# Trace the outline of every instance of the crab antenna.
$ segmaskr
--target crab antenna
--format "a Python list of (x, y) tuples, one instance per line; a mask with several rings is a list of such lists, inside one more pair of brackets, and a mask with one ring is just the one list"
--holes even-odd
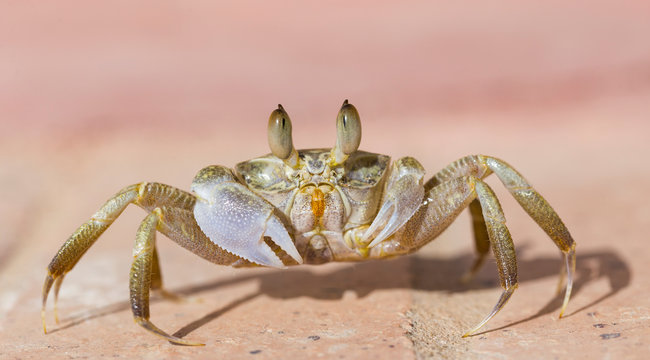
[(297, 166), (298, 160), (298, 156), (297, 152), (294, 148), (292, 140), (292, 128), (291, 121), (287, 113), (284, 109), (281, 104), (278, 104), (278, 108), (271, 113), (268, 124), (268, 141), (273, 155), (283, 160), (288, 165), (292, 167)]
[(361, 126), (359, 113), (353, 105), (351, 105), (346, 98), (338, 114), (336, 123), (337, 131), (337, 139), (335, 147), (332, 150), (332, 161), (334, 165), (341, 164), (353, 153), (358, 150), (361, 138)]

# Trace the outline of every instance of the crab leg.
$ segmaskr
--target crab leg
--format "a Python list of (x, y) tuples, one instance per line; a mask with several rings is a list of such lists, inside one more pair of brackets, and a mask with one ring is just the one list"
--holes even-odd
[[(134, 204), (152, 213), (157, 208), (161, 209), (161, 215), (164, 221), (158, 223), (158, 230), (185, 248), (211, 262), (218, 264), (229, 265), (242, 259), (223, 250), (208, 239), (201, 231), (195, 221), (192, 212), (196, 199), (192, 194), (186, 192), (164, 184), (144, 182), (126, 187), (109, 200), (85, 223), (70, 236), (54, 257), (49, 265), (43, 287), (42, 298), (42, 314), (43, 328), (46, 333), (45, 318), (45, 306), (49, 292), (54, 284), (55, 308), (56, 316), (56, 303), (59, 289), (65, 274), (71, 270), (83, 255), (122, 212), (130, 204)], [(162, 281), (156, 253), (154, 247), (152, 267), (151, 289), (160, 290), (163, 295), (169, 294), (162, 289)]]
[(45, 279), (42, 292), (42, 309), (41, 313), (44, 332), (46, 332), (45, 317), (45, 308), (48, 295), (53, 283), (54, 287), (55, 317), (58, 323), (58, 315), (56, 309), (56, 305), (58, 298), (58, 293), (63, 279), (66, 273), (72, 269), (81, 257), (94, 243), (101, 234), (105, 231), (130, 203), (134, 202), (138, 197), (138, 185), (131, 185), (121, 191), (112, 198), (85, 223), (76, 230), (63, 245), (54, 257), (48, 267), (48, 272)]
[(471, 216), (475, 242), (475, 246), (477, 251), (477, 256), (470, 270), (463, 276), (462, 281), (465, 282), (469, 282), (476, 274), (482, 265), (489, 251), (490, 247), (489, 235), (488, 235), (486, 222), (482, 214), (481, 203), (477, 200), (473, 200), (469, 206)]
[(134, 259), (130, 273), (130, 300), (135, 322), (156, 335), (160, 336), (173, 343), (183, 345), (201, 346), (205, 344), (191, 342), (168, 334), (154, 325), (149, 319), (149, 292), (152, 285), (152, 276), (154, 259), (155, 239), (155, 234), (159, 224), (162, 220), (162, 212), (158, 207), (143, 220), (137, 234), (133, 253)]
[[(511, 166), (502, 160), (492, 157), (481, 155), (471, 155), (460, 159), (452, 163), (432, 177), (425, 185), (425, 189), (429, 190), (439, 184), (459, 176), (474, 176), (483, 179), (494, 172), (507, 189), (523, 208), (554, 242), (564, 255), (565, 265), (566, 270), (562, 271), (560, 278), (560, 284), (564, 282), (564, 277), (567, 276), (565, 295), (559, 316), (561, 319), (567, 306), (571, 293), (575, 268), (575, 243), (563, 222), (547, 201)], [(476, 224), (477, 213), (472, 212), (472, 216)], [(479, 261), (483, 255), (479, 254)], [(477, 245), (479, 241), (477, 237)]]
[(517, 278), (517, 267), (514, 246), (508, 229), (505, 224), (505, 218), (497, 198), (489, 186), (477, 177), (471, 176), (463, 176), (443, 183), (429, 190), (426, 195), (422, 205), (414, 215), (396, 235), (401, 245), (411, 250), (417, 249), (430, 241), (447, 228), (464, 209), (476, 199), (480, 205), (490, 246), (495, 256), (501, 285), (504, 290), (499, 300), (489, 315), (469, 332), (465, 336), (471, 335), (491, 319), (506, 303), (518, 285)]
[(492, 157), (480, 155), (472, 155), (460, 159), (452, 163), (432, 177), (425, 185), (425, 189), (429, 190), (436, 185), (460, 176), (476, 176), (482, 180), (494, 172), (507, 189), (525, 210), (551, 238), (562, 252), (566, 254), (575, 248), (575, 244), (568, 230), (557, 214), (543, 197), (511, 166), (502, 160)]

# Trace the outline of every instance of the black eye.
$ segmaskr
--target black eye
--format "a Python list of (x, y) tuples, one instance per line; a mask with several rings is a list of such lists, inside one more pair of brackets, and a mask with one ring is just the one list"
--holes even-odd
[(272, 153), (277, 157), (284, 160), (289, 158), (293, 149), (292, 138), (292, 128), (290, 119), (288, 115), (281, 105), (278, 105), (278, 109), (274, 110), (269, 117), (268, 128), (268, 140)]

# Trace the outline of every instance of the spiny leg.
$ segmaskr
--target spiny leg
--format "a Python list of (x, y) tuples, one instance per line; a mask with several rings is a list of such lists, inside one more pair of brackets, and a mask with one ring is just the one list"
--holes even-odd
[(479, 200), (475, 199), (470, 203), (469, 208), (471, 216), (476, 250), (477, 250), (477, 255), (470, 269), (461, 279), (462, 282), (467, 283), (474, 277), (484, 262), (490, 248), (490, 243), (486, 225)]
[[(412, 250), (419, 248), (432, 240), (448, 227), (463, 210), (475, 200), (479, 201), (481, 211), (489, 243), (496, 260), (501, 286), (504, 290), (500, 298), (490, 313), (479, 324), (463, 336), (468, 336), (476, 332), (503, 308), (517, 286), (517, 267), (514, 246), (509, 232), (505, 224), (505, 218), (498, 200), (489, 186), (475, 176), (465, 176), (448, 181), (429, 189), (421, 207), (407, 223), (397, 234), (400, 244)], [(480, 246), (485, 246), (483, 241)]]
[[(138, 198), (140, 184), (136, 184), (125, 188), (108, 201), (85, 223), (78, 228), (68, 239), (59, 250), (50, 263), (44, 283), (42, 293), (42, 309), (41, 313), (44, 332), (46, 332), (45, 313), (45, 309), (48, 295), (53, 283), (54, 284), (55, 302), (54, 307), (57, 308), (58, 292), (65, 274), (71, 270), (83, 255), (94, 243), (99, 237), (114, 221), (123, 211), (127, 206)], [(55, 309), (55, 316), (58, 323), (58, 315)]]
[(481, 181), (475, 181), (475, 189), (481, 208), (490, 244), (495, 257), (499, 274), (501, 285), (504, 290), (502, 294), (490, 313), (478, 324), (462, 336), (465, 337), (472, 335), (484, 325), (503, 308), (518, 285), (517, 278), (517, 271), (516, 256), (513, 242), (508, 229), (505, 224), (505, 219), (503, 212), (496, 196), (487, 184)]
[[(211, 262), (217, 264), (228, 265), (242, 260), (238, 257), (223, 250), (207, 238), (199, 228), (192, 214), (192, 210), (196, 201), (192, 194), (164, 184), (144, 182), (126, 187), (109, 200), (85, 223), (78, 228), (66, 241), (49, 264), (42, 290), (42, 319), (44, 332), (46, 332), (45, 315), (45, 308), (48, 295), (53, 285), (55, 294), (55, 310), (56, 306), (57, 294), (65, 274), (71, 270), (83, 255), (122, 212), (128, 205), (132, 203), (148, 211), (152, 211), (158, 207), (164, 209), (163, 215), (166, 221), (159, 223), (161, 232), (183, 247)], [(154, 275), (154, 290), (161, 282), (161, 278)]]
[(151, 280), (151, 284), (150, 288), (155, 291), (163, 289), (162, 282), (162, 275), (160, 267), (159, 260), (158, 251), (154, 245), (152, 259)]
[(134, 260), (131, 268), (130, 277), (130, 300), (135, 322), (154, 334), (160, 336), (173, 343), (183, 345), (201, 346), (205, 344), (192, 342), (168, 334), (151, 323), (149, 319), (149, 293), (152, 286), (152, 276), (154, 259), (155, 243), (155, 234), (159, 224), (162, 220), (162, 212), (159, 208), (155, 208), (143, 221), (137, 233), (134, 249)]
[[(182, 299), (178, 296), (165, 290), (162, 286), (162, 277), (159, 265), (157, 252), (154, 247), (154, 254), (151, 286), (152, 290), (156, 290), (158, 292), (164, 297), (173, 300), (179, 300)], [(61, 285), (66, 273), (64, 273), (54, 278), (53, 279), (54, 314), (55, 322), (59, 324), (58, 310), (57, 306), (58, 302), (58, 297)], [(94, 215), (89, 222), (98, 222), (97, 214)], [(114, 220), (118, 214), (111, 219)], [(102, 230), (97, 237), (104, 231)], [(91, 242), (88, 247), (92, 245)], [(75, 265), (73, 264), (70, 269)], [(83, 252), (79, 254), (83, 255)]]
[(576, 244), (563, 222), (547, 201), (513, 168), (503, 161), (492, 157), (481, 156), (483, 161), (499, 178), (513, 196), (524, 209), (548, 235), (562, 252), (564, 256), (566, 272), (562, 272), (560, 278), (562, 284), (565, 274), (567, 278), (565, 294), (559, 317), (562, 317), (568, 304), (570, 298), (573, 282), (573, 276), (575, 272), (576, 261), (575, 248)]
[(565, 262), (564, 270), (560, 274), (559, 284), (564, 283), (564, 277), (567, 277), (565, 294), (559, 317), (562, 318), (570, 298), (575, 270), (576, 259), (575, 250), (576, 245), (564, 223), (550, 205), (512, 166), (501, 160), (493, 157), (481, 155), (471, 155), (460, 159), (452, 163), (432, 177), (425, 185), (425, 189), (431, 189), (439, 184), (461, 176), (474, 176), (483, 179), (494, 172), (507, 189), (534, 221), (546, 232), (563, 254)]

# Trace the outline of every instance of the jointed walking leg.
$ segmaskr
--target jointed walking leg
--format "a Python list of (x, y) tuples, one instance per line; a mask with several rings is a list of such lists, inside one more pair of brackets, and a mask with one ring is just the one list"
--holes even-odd
[[(547, 234), (554, 242), (564, 255), (565, 265), (565, 270), (561, 272), (560, 284), (562, 284), (565, 276), (567, 277), (565, 294), (559, 317), (563, 316), (570, 297), (575, 269), (575, 243), (563, 222), (547, 201), (511, 166), (502, 160), (492, 157), (481, 155), (472, 155), (460, 159), (452, 163), (432, 177), (425, 185), (425, 190), (430, 189), (446, 181), (461, 176), (474, 176), (483, 179), (494, 172), (507, 189), (522, 207)], [(476, 221), (475, 223), (475, 235), (476, 233)], [(475, 221), (474, 212), (472, 212)]]
[(127, 206), (138, 198), (139, 194), (139, 185), (131, 185), (121, 191), (109, 200), (89, 220), (78, 228), (67, 240), (54, 257), (48, 267), (48, 272), (45, 279), (42, 292), (42, 309), (41, 313), (44, 332), (46, 332), (45, 317), (45, 307), (48, 293), (54, 283), (54, 304), (56, 321), (58, 322), (57, 304), (59, 289), (66, 273), (70, 271), (84, 254), (123, 211)]
[[(476, 212), (479, 205), (483, 220), (481, 224), (486, 233), (479, 232), (477, 244), (484, 253), (486, 243), (490, 246), (495, 257), (501, 286), (504, 290), (499, 300), (487, 317), (465, 335), (470, 335), (475, 332), (492, 318), (505, 304), (517, 287), (517, 268), (514, 247), (510, 234), (505, 224), (505, 219), (500, 204), (490, 187), (478, 178), (473, 176), (465, 176), (452, 179), (429, 189), (422, 205), (410, 220), (396, 235), (402, 245), (410, 249), (417, 249), (432, 240), (450, 225), (460, 213), (474, 201), (478, 201), (478, 205), (473, 205)], [(486, 242), (483, 236), (487, 236), (488, 241)]]
[(469, 282), (476, 274), (484, 262), (490, 248), (490, 243), (485, 221), (482, 212), (481, 203), (477, 200), (473, 200), (469, 205), (475, 242), (475, 246), (477, 251), (477, 256), (470, 270), (463, 276), (462, 281), (465, 282)]
[(149, 311), (149, 300), (150, 290), (153, 286), (152, 279), (155, 245), (155, 235), (159, 223), (163, 221), (161, 209), (157, 208), (143, 220), (143, 221), (136, 235), (136, 240), (134, 248), (134, 260), (131, 268), (130, 277), (130, 300), (135, 322), (151, 332), (168, 340), (173, 343), (184, 345), (203, 345), (205, 344), (190, 342), (170, 335), (157, 327), (149, 320), (150, 316)]
[(190, 345), (199, 345), (166, 334), (150, 322), (148, 305), (149, 289), (159, 290), (167, 297), (175, 297), (163, 290), (159, 263), (154, 241), (155, 232), (159, 231), (185, 248), (211, 262), (218, 264), (229, 265), (242, 259), (221, 249), (206, 237), (195, 222), (192, 211), (196, 200), (192, 194), (163, 184), (155, 183), (141, 183), (127, 187), (106, 202), (95, 215), (72, 234), (51, 261), (43, 287), (42, 308), (43, 327), (45, 332), (45, 306), (50, 289), (54, 284), (55, 302), (55, 312), (58, 292), (65, 274), (70, 271), (83, 255), (129, 204), (133, 203), (148, 211), (149, 215), (144, 219), (136, 238), (135, 257), (132, 269), (131, 288), (132, 311), (137, 322), (148, 330), (162, 336), (175, 343)]

